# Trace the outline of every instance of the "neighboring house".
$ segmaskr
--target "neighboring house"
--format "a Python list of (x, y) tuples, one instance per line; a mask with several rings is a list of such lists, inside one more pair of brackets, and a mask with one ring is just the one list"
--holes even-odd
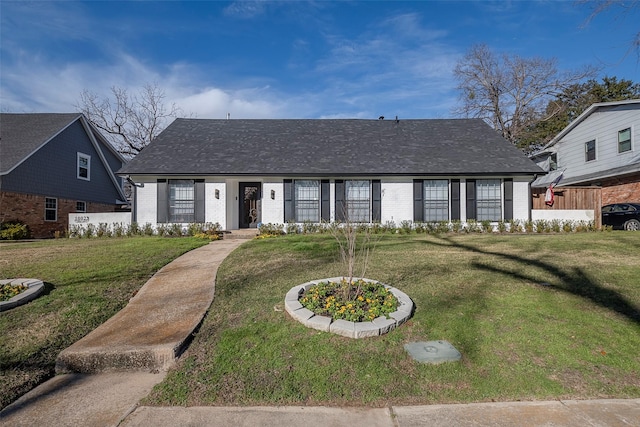
[(135, 182), (133, 220), (141, 224), (208, 222), (218, 223), (225, 229), (251, 228), (263, 223), (343, 221), (346, 212), (351, 220), (362, 222), (445, 221), (474, 219), (496, 221), (515, 219), (528, 220), (530, 213), (530, 183), (542, 170), (480, 119), (415, 120), (228, 120), (176, 119), (146, 148), (118, 172)]
[(548, 187), (551, 182), (561, 177), (557, 187), (578, 186), (593, 186), (601, 188), (601, 201), (602, 205), (618, 202), (640, 202), (640, 99), (632, 100), (593, 104), (555, 137), (538, 153), (530, 158), (549, 173), (536, 179), (531, 186), (535, 188)]
[(89, 122), (83, 115), (78, 113), (62, 114), (21, 114), (1, 113), (0, 118), (0, 221), (18, 220), (28, 224), (33, 238), (53, 237), (56, 232), (63, 232), (68, 229), (68, 214), (76, 212), (95, 212), (116, 211), (126, 204), (121, 180), (114, 173), (125, 164), (124, 160)]

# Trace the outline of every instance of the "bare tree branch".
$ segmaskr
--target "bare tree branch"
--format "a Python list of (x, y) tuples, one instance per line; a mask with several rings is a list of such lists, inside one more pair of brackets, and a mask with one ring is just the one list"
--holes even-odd
[(547, 103), (567, 87), (593, 75), (597, 71), (589, 66), (583, 70), (560, 74), (557, 69), (555, 59), (525, 58), (518, 56), (496, 55), (485, 45), (477, 45), (472, 47), (462, 60), (456, 65), (454, 72), (460, 92), (461, 106), (454, 112), (459, 115), (484, 119), (489, 123), (508, 140), (515, 144), (522, 133), (535, 122), (543, 118)]
[(164, 104), (165, 95), (163, 90), (155, 83), (145, 85), (137, 95), (129, 96), (127, 90), (116, 86), (111, 88), (111, 98), (101, 98), (95, 93), (85, 90), (81, 93), (79, 102), (76, 106), (97, 128), (101, 130), (118, 151), (126, 156), (131, 157), (137, 154), (157, 136), (166, 126), (171, 119), (177, 117), (182, 111), (174, 103), (169, 106)]

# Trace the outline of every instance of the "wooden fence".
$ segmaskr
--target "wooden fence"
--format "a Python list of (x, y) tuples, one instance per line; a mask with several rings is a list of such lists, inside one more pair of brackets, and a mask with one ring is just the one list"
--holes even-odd
[(532, 209), (547, 210), (593, 210), (596, 225), (599, 229), (601, 225), (601, 214), (602, 200), (601, 187), (591, 186), (583, 187), (559, 187), (554, 190), (554, 202), (553, 206), (547, 206), (545, 203), (546, 188), (532, 188)]

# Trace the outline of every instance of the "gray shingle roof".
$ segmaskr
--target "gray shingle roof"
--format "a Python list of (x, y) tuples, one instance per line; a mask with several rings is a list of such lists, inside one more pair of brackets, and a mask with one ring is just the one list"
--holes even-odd
[(120, 170), (119, 174), (262, 175), (282, 176), (371, 175), (534, 174), (543, 172), (537, 165), (480, 119), (456, 119), (394, 120), (319, 119), (315, 120), (234, 120), (176, 119), (151, 144)]
[(0, 113), (0, 175), (6, 174), (70, 124), (80, 117), (80, 113), (63, 113), (59, 114), (49, 113), (25, 114)]

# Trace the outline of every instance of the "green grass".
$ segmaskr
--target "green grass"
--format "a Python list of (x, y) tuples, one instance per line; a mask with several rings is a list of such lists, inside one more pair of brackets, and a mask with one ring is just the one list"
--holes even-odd
[[(355, 340), (307, 328), (290, 318), (283, 309), (284, 294), (293, 286), (312, 280), (341, 275), (344, 271), (337, 257), (337, 245), (331, 236), (291, 236), (247, 242), (228, 257), (218, 271), (215, 300), (195, 339), (176, 367), (144, 402), (157, 405), (383, 405), (555, 399), (620, 398), (640, 398), (640, 233), (612, 232), (547, 235), (502, 235), (384, 236), (378, 243), (365, 276), (397, 287), (412, 298), (417, 308), (411, 320), (390, 333), (379, 337)], [(421, 340), (448, 340), (464, 354), (461, 362), (437, 365), (416, 364), (403, 350), (404, 343)]]
[(25, 305), (0, 313), (0, 382), (2, 389), (0, 396), (0, 409), (30, 389), (54, 375), (55, 359), (60, 352), (98, 326), (126, 305), (128, 301), (153, 274), (163, 266), (180, 255), (207, 242), (203, 240), (190, 238), (171, 239), (165, 238), (143, 237), (120, 239), (65, 239), (36, 242), (7, 243), (0, 245), (0, 278), (36, 278), (45, 281), (45, 294)]

